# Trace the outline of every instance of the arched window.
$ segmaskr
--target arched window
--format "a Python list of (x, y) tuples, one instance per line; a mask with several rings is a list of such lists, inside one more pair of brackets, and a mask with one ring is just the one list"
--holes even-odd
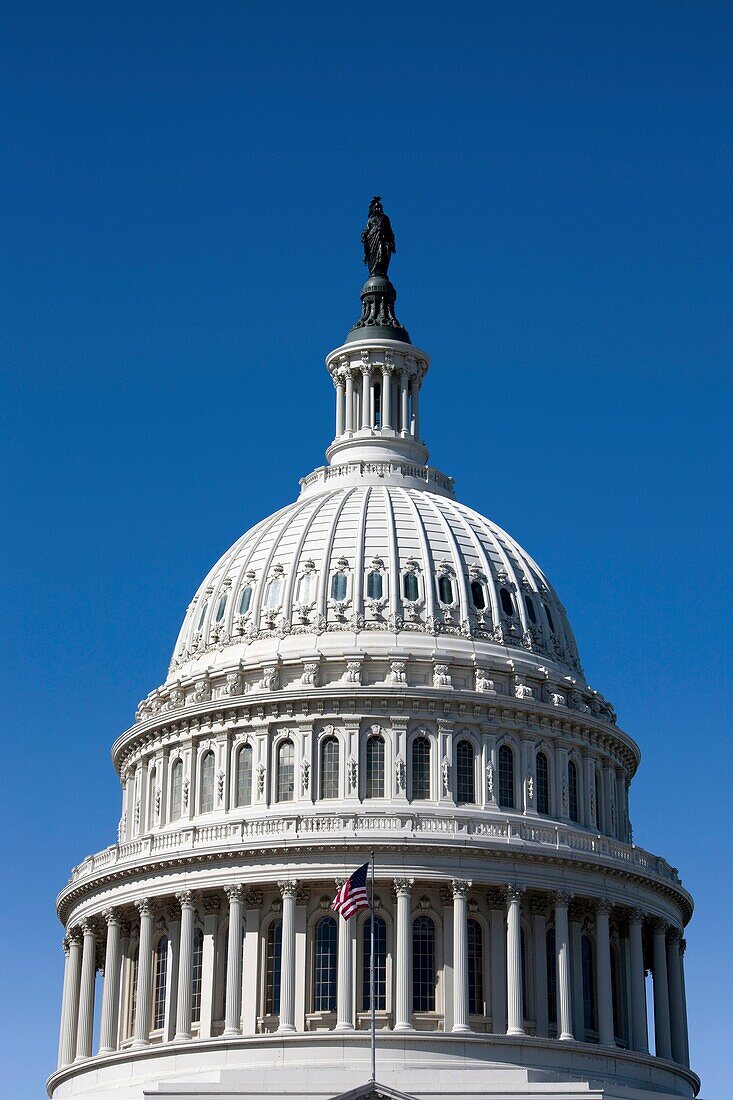
[(172, 766), (171, 775), (171, 816), (172, 820), (177, 820), (181, 818), (183, 809), (182, 805), (183, 783), (183, 760), (177, 759)]
[(320, 752), (320, 797), (324, 799), (338, 798), (339, 794), (339, 742), (335, 736), (330, 735), (322, 740)]
[[(375, 1010), (380, 1011), (386, 1011), (386, 983), (387, 943), (386, 924), (385, 919), (377, 915), (374, 919), (374, 964), (375, 986)], [(370, 1008), (371, 970), (371, 916), (363, 923), (362, 970), (362, 1010), (367, 1012)]]
[(267, 931), (266, 950), (265, 999), (265, 1014), (269, 1016), (280, 1014), (281, 961), (282, 935), (282, 919), (277, 919), (271, 923)]
[(237, 756), (236, 779), (236, 792), (237, 806), (249, 806), (252, 801), (252, 787), (253, 753), (251, 745), (245, 743), (240, 749)]
[(315, 572), (311, 571), (302, 575), (298, 583), (298, 591), (297, 598), (299, 603), (307, 605), (314, 603), (316, 599), (317, 577)]
[(250, 607), (253, 592), (252, 585), (247, 585), (242, 592), (239, 607), (239, 614), (246, 615)]
[(510, 617), (514, 615), (514, 606), (511, 594), (505, 587), (500, 587), (500, 597), (502, 608), (505, 614)]
[(582, 937), (581, 946), (584, 1019), (585, 1030), (596, 1031), (596, 1008), (594, 962), (593, 944), (587, 935)]
[(368, 574), (367, 583), (367, 597), (374, 599), (381, 599), (383, 590), (383, 579), (381, 573), (375, 570)]
[(482, 928), (480, 922), (474, 918), (469, 918), (467, 922), (468, 972), (468, 987), (469, 1015), (484, 1015), (483, 968), (483, 941)]
[(554, 634), (556, 633), (554, 621), (548, 605), (545, 603), (545, 611), (550, 631)]
[(420, 915), (413, 922), (412, 974), (413, 978), (413, 1012), (435, 1012), (436, 973), (435, 944), (435, 926), (433, 921), (428, 915)]
[(550, 811), (549, 782), (549, 768), (547, 756), (543, 751), (537, 753), (536, 762), (537, 798), (537, 813), (544, 815), (549, 815)]
[(198, 622), (197, 631), (201, 632), (203, 628), (206, 615), (208, 607), (208, 601), (206, 601), (202, 607)]
[(537, 616), (535, 606), (533, 601), (530, 596), (525, 596), (525, 601), (527, 609), (528, 616), (531, 623), (536, 625), (537, 621)]
[(314, 961), (313, 1004), (313, 1012), (334, 1012), (336, 1008), (337, 956), (337, 940), (338, 936), (336, 920), (331, 916), (326, 916), (319, 921), (316, 927)]
[(373, 734), (368, 737), (366, 745), (366, 763), (365, 798), (369, 799), (385, 797), (385, 746), (383, 737), (378, 734)]
[(458, 804), (474, 803), (475, 799), (475, 785), (474, 750), (473, 745), (465, 739), (458, 742), (456, 749), (456, 799)]
[(155, 954), (155, 963), (152, 1030), (163, 1028), (165, 1023), (165, 1015), (167, 984), (168, 954), (168, 936), (162, 936), (158, 942)]
[(549, 928), (546, 933), (546, 964), (547, 986), (547, 1006), (549, 1023), (557, 1024), (557, 970), (556, 947), (555, 928)]
[(227, 594), (223, 593), (219, 600), (215, 616), (215, 620), (218, 624), (223, 619), (227, 602)]
[(514, 780), (514, 754), (512, 748), (507, 745), (503, 745), (499, 748), (498, 757), (498, 799), (500, 807), (509, 809), (515, 807)]
[(346, 598), (347, 586), (347, 580), (346, 575), (342, 572), (338, 572), (333, 575), (331, 585), (331, 599), (338, 601), (342, 601)]
[(417, 576), (413, 572), (404, 573), (403, 580), (403, 589), (404, 599), (408, 601), (416, 601), (419, 596), (419, 588)]
[(200, 1022), (201, 1012), (202, 979), (203, 971), (203, 953), (204, 939), (203, 932), (200, 928), (196, 928), (193, 937), (192, 965), (191, 978), (192, 1022)]
[(579, 822), (578, 789), (578, 775), (576, 763), (571, 760), (568, 764), (568, 791), (569, 813), (570, 820), (574, 822)]
[(138, 976), (139, 966), (139, 949), (136, 945), (130, 961), (129, 980), (129, 996), (128, 1007), (127, 1030), (128, 1035), (132, 1035), (134, 1027), (134, 1022), (137, 1003)]
[(486, 605), (485, 598), (484, 588), (481, 582), (474, 580), (470, 584), (473, 604), (477, 610), (484, 610)]
[(277, 757), (277, 802), (292, 801), (294, 797), (295, 781), (294, 750), (293, 741), (285, 740), (278, 746)]
[(282, 599), (283, 583), (284, 585), (283, 577), (278, 575), (269, 581), (265, 595), (265, 603), (264, 605), (267, 610), (275, 610), (281, 605)]
[(201, 763), (200, 808), (200, 813), (205, 813), (212, 812), (214, 808), (214, 780), (215, 760), (213, 751), (209, 751), (204, 754)]
[(447, 575), (443, 574), (438, 577), (438, 591), (439, 601), (444, 604), (453, 604), (453, 588), (451, 579)]
[(424, 800), (430, 798), (431, 790), (431, 747), (429, 738), (422, 736), (416, 736), (412, 742), (411, 755), (411, 796), (413, 800)]

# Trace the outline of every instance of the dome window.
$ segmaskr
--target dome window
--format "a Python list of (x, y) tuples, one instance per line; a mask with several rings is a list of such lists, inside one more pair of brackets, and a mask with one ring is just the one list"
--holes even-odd
[(498, 799), (500, 807), (506, 809), (511, 809), (515, 808), (514, 783), (514, 754), (512, 748), (507, 745), (503, 745), (499, 748), (498, 757)]
[(215, 617), (215, 621), (218, 623), (222, 621), (225, 611), (227, 603), (227, 595), (225, 592), (221, 597), (218, 603)]
[(238, 751), (236, 772), (237, 806), (247, 806), (251, 804), (252, 798), (252, 785), (253, 757), (251, 745), (246, 744)]
[(528, 595), (525, 598), (528, 616), (532, 624), (536, 625), (537, 621), (537, 616), (536, 611), (533, 600)]
[(474, 762), (475, 756), (472, 744), (466, 740), (462, 740), (457, 744), (456, 755), (456, 800), (458, 804), (469, 804), (475, 801), (475, 773)]
[(336, 919), (331, 916), (325, 916), (317, 923), (315, 941), (313, 1012), (335, 1012), (336, 1006), (338, 929)]
[(403, 578), (403, 591), (405, 600), (413, 602), (419, 598), (419, 589), (417, 576), (411, 572), (407, 572)]
[(342, 572), (337, 572), (332, 576), (331, 591), (331, 598), (338, 601), (342, 601), (346, 598), (347, 584), (347, 580), (346, 575)]
[(200, 633), (203, 629), (205, 619), (208, 608), (208, 601), (206, 601), (203, 606), (199, 617), (197, 629)]
[(576, 765), (572, 760), (568, 764), (568, 792), (569, 814), (570, 820), (574, 822), (579, 822), (579, 803), (578, 780), (578, 774)]
[(203, 758), (201, 766), (201, 786), (200, 790), (201, 796), (200, 813), (208, 813), (213, 811), (214, 807), (214, 780), (215, 760), (213, 751), (208, 751)]
[(411, 773), (411, 795), (413, 800), (425, 800), (430, 798), (431, 788), (431, 746), (428, 738), (422, 735), (414, 738), (412, 746), (411, 760), (412, 764)]
[(279, 745), (277, 757), (277, 802), (293, 801), (295, 785), (295, 773), (294, 746), (292, 741), (286, 740)]
[(252, 585), (247, 585), (244, 589), (241, 596), (239, 607), (239, 614), (244, 615), (249, 611), (253, 592)]
[(265, 608), (268, 610), (275, 610), (280, 606), (282, 601), (283, 579), (281, 576), (276, 576), (268, 584), (265, 597)]
[(339, 742), (335, 736), (330, 735), (321, 742), (320, 791), (320, 797), (324, 799), (337, 798), (339, 794)]
[(434, 1012), (436, 1001), (436, 944), (435, 925), (430, 916), (420, 915), (413, 920), (412, 971), (412, 996), (414, 1012)]
[(373, 571), (369, 573), (367, 581), (367, 594), (368, 598), (378, 600), (382, 598), (383, 585), (382, 576), (378, 571)]
[(537, 813), (547, 816), (550, 812), (549, 787), (549, 774), (548, 759), (545, 753), (541, 751), (537, 754), (536, 763), (536, 774), (537, 782), (536, 786), (537, 796)]
[(385, 797), (385, 746), (384, 739), (378, 734), (368, 736), (366, 747), (366, 772), (365, 795), (367, 799)]
[(453, 604), (453, 590), (451, 578), (443, 574), (438, 579), (438, 593), (439, 599), (442, 604)]
[(554, 635), (556, 632), (555, 625), (548, 605), (545, 603), (545, 610), (550, 630)]
[(302, 575), (298, 584), (298, 602), (304, 605), (309, 605), (315, 603), (316, 595), (317, 578), (315, 572), (310, 571)]
[(183, 789), (183, 762), (179, 759), (172, 765), (171, 778), (171, 820), (177, 820), (181, 818), (183, 809), (182, 797)]
[(473, 604), (476, 609), (480, 611), (484, 610), (486, 606), (485, 595), (483, 586), (480, 581), (475, 580), (471, 582), (471, 592)]
[(515, 613), (514, 606), (511, 595), (507, 588), (501, 586), (500, 591), (500, 596), (502, 608), (505, 614), (510, 617), (513, 617)]

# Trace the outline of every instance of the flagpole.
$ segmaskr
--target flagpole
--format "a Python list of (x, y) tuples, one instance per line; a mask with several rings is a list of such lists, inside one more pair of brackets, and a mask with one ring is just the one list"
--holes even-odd
[(375, 871), (374, 851), (371, 851), (371, 889), (370, 908), (371, 912), (370, 929), (370, 1002), (371, 1024), (371, 1083), (376, 1083), (376, 1031), (375, 966), (375, 893), (374, 887)]

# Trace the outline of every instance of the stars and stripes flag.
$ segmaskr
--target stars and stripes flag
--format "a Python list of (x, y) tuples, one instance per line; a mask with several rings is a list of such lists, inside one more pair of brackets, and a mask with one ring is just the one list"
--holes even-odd
[(350, 877), (339, 890), (331, 905), (331, 909), (337, 911), (347, 920), (356, 912), (361, 909), (370, 907), (367, 886), (367, 878), (369, 867), (368, 862), (358, 868)]

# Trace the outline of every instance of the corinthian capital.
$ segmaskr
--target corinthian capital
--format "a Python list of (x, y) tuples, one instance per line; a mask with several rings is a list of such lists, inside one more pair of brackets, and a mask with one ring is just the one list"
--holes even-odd
[(508, 903), (516, 902), (520, 903), (525, 892), (525, 888), (524, 885), (518, 884), (508, 884), (504, 887)]
[(191, 890), (183, 890), (176, 893), (176, 898), (182, 911), (185, 908), (193, 908), (194, 900), (194, 892)]
[(394, 889), (397, 896), (409, 897), (411, 893), (414, 883), (414, 879), (410, 878), (394, 878)]
[(235, 901), (241, 901), (244, 894), (244, 889), (243, 885), (231, 885), (224, 888), (225, 893), (230, 902)]
[(283, 898), (288, 897), (296, 898), (298, 891), (298, 881), (295, 879), (290, 879), (288, 880), (280, 880), (277, 884)]
[(472, 881), (468, 880), (460, 880), (454, 879), (452, 882), (452, 892), (454, 900), (461, 898), (465, 899), (467, 897), (472, 885)]

